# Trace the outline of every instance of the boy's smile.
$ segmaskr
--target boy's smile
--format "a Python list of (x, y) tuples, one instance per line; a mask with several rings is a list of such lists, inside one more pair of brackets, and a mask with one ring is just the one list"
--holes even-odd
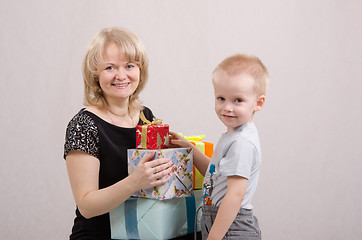
[(258, 96), (254, 88), (254, 80), (248, 75), (243, 75), (229, 76), (221, 70), (214, 72), (213, 82), (215, 95), (215, 111), (219, 118), (227, 128), (227, 132), (230, 132), (242, 125), (251, 122), (254, 112), (259, 111), (262, 107), (265, 100), (265, 96)]
[(222, 114), (222, 117), (228, 119), (232, 119), (236, 118), (236, 116), (232, 116), (227, 114)]

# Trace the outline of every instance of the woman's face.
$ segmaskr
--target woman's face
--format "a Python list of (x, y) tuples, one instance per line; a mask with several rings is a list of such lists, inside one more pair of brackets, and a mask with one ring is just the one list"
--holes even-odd
[(105, 47), (103, 53), (103, 62), (99, 65), (98, 69), (98, 73), (99, 83), (104, 95), (104, 96), (108, 103), (111, 101), (118, 101), (121, 99), (127, 99), (134, 93), (137, 88), (139, 83), (140, 71), (139, 66), (135, 63), (129, 62), (128, 60), (116, 43), (110, 41)]

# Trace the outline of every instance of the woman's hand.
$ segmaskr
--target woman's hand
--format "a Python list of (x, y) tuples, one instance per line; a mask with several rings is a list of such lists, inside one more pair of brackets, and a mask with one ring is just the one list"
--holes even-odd
[(155, 153), (154, 151), (142, 158), (130, 176), (137, 190), (150, 188), (162, 185), (169, 181), (171, 177), (172, 167), (172, 162), (165, 158), (159, 158), (154, 160), (150, 160), (154, 157)]
[(170, 146), (168, 147), (181, 147), (186, 148), (184, 147), (189, 147), (193, 148), (191, 147), (195, 146), (186, 139), (180, 135), (174, 132), (169, 131), (170, 139)]

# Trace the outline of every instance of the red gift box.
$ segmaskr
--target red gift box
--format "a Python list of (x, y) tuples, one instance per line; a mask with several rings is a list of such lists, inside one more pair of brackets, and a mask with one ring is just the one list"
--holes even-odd
[(144, 112), (141, 112), (140, 117), (143, 122), (147, 124), (143, 125), (137, 125), (136, 130), (136, 148), (147, 149), (158, 149), (167, 148), (169, 144), (169, 125), (167, 124), (162, 124), (162, 120), (158, 119), (156, 119), (152, 122), (146, 119), (143, 113)]
[(169, 139), (169, 125), (167, 124), (163, 124), (159, 125), (138, 125), (136, 128), (136, 146), (137, 148), (146, 149), (159, 149), (166, 148), (168, 147)]

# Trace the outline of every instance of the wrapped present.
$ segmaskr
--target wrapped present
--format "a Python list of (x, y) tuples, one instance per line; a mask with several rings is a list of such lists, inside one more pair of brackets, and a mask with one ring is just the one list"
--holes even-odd
[(142, 125), (137, 125), (136, 128), (136, 148), (145, 149), (160, 149), (168, 147), (169, 143), (169, 125), (167, 124), (162, 124), (162, 120), (158, 119), (156, 119), (152, 122), (146, 119), (142, 111), (140, 115), (141, 120), (146, 124)]
[[(111, 238), (114, 239), (139, 239), (158, 240), (169, 239), (182, 236), (194, 232), (195, 227), (196, 209), (202, 205), (202, 190), (195, 191), (193, 196), (182, 198), (178, 198), (160, 201), (159, 200), (140, 198), (131, 198), (110, 212)], [(197, 224), (196, 231), (200, 231), (201, 212), (197, 216)]]
[[(189, 141), (194, 145), (202, 152), (206, 155), (211, 158), (213, 153), (213, 144), (209, 142), (206, 142), (202, 141), (205, 136), (205, 135), (185, 136), (183, 136), (180, 132), (180, 135), (187, 139)], [(193, 188), (196, 189), (202, 189), (203, 181), (204, 177), (193, 165)]]
[(160, 186), (152, 188), (146, 189), (142, 189), (136, 192), (133, 196), (148, 198), (158, 199), (159, 200), (191, 196), (193, 192), (193, 152), (191, 148), (169, 148), (167, 149), (150, 150), (146, 149), (128, 149), (128, 172), (132, 173), (141, 159), (148, 154), (153, 151), (155, 151), (154, 159), (161, 158), (166, 158), (170, 160), (173, 164), (173, 171), (171, 179), (166, 183)]

